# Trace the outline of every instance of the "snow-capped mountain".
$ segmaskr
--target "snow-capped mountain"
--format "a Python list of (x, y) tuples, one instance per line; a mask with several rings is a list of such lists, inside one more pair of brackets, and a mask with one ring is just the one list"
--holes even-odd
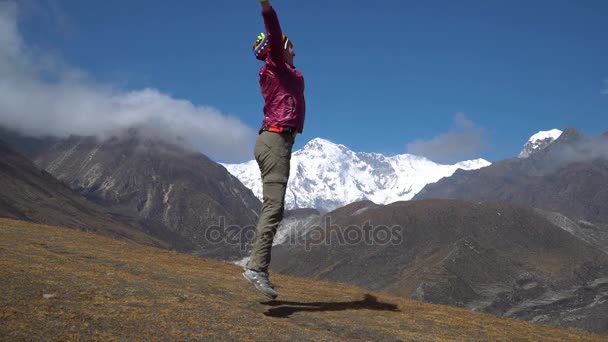
[(545, 148), (558, 138), (559, 138), (563, 131), (557, 129), (553, 129), (548, 131), (541, 131), (533, 135), (524, 146), (523, 150), (521, 152), (518, 157), (521, 158), (526, 158), (536, 151), (540, 150)]
[[(435, 182), (444, 177), (452, 175), (458, 168), (466, 170), (476, 169), (491, 165), (488, 161), (481, 159), (470, 160), (451, 165), (443, 165), (435, 163), (423, 157), (407, 154), (397, 155), (388, 157), (377, 153), (353, 152), (345, 146), (320, 138), (314, 138), (301, 149), (292, 153), (290, 177), (286, 197), (286, 209), (315, 208), (322, 211), (329, 211), (353, 202), (363, 200), (370, 200), (378, 204), (384, 204), (402, 200), (409, 200), (427, 184)], [(222, 164), (258, 197), (262, 200), (262, 183), (257, 163), (253, 160), (240, 164)]]

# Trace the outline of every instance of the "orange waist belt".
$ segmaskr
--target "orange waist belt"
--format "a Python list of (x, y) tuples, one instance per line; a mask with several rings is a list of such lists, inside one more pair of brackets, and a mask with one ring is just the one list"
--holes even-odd
[(286, 129), (285, 127), (276, 125), (271, 125), (268, 127), (268, 131), (272, 132), (281, 133), (282, 133), (287, 130)]
[(263, 128), (262, 127), (262, 131), (266, 130), (266, 131), (278, 133), (287, 133), (295, 135), (297, 134), (297, 130), (295, 128), (287, 126), (273, 125), (271, 125)]

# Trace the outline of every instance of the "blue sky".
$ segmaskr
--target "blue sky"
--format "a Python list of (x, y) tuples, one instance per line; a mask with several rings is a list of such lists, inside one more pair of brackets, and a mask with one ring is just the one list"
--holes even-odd
[[(608, 130), (608, 96), (601, 93), (608, 87), (608, 1), (359, 1), (355, 0), (311, 1), (274, 0), (273, 4), (279, 15), (284, 31), (295, 43), (296, 65), (304, 74), (306, 81), (307, 115), (304, 134), (297, 139), (296, 149), (316, 136), (347, 145), (353, 150), (387, 153), (419, 152), (440, 160), (482, 157), (492, 161), (517, 155), (529, 136), (540, 130), (573, 126), (594, 135)], [(257, 0), (219, 1), (26, 1), (19, 5), (19, 32), (31, 50), (42, 51), (83, 72), (98, 84), (110, 84), (125, 91), (152, 88), (174, 99), (187, 100), (195, 106), (211, 106), (224, 115), (236, 116), (247, 127), (256, 130), (261, 121), (262, 100), (258, 88), (257, 72), (260, 66), (250, 51), (251, 43), (263, 27)], [(216, 159), (224, 159), (218, 151)]]

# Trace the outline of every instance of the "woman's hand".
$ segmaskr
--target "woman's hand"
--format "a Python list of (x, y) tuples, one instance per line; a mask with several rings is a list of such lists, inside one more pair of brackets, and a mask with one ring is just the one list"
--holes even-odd
[(260, 3), (263, 11), (267, 11), (271, 8), (270, 1), (268, 0), (259, 0)]

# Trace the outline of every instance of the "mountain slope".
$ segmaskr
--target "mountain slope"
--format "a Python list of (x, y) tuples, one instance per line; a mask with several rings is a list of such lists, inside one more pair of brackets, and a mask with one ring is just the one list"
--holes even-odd
[[(454, 165), (440, 165), (422, 157), (406, 154), (389, 157), (376, 153), (353, 152), (343, 145), (335, 144), (327, 140), (316, 138), (307, 143), (301, 150), (296, 151), (292, 154), (290, 177), (286, 199), (287, 209), (302, 208), (314, 208), (324, 211), (329, 211), (356, 201), (369, 200), (381, 204), (410, 199), (427, 184), (448, 176), (458, 169), (475, 169), (490, 165), (487, 161), (480, 159), (461, 162)], [(226, 168), (246, 186), (251, 189), (258, 198), (262, 199), (262, 187), (259, 169), (257, 163), (253, 160), (242, 164), (223, 164)]]
[(546, 218), (555, 225), (570, 233), (578, 238), (595, 246), (602, 250), (608, 254), (608, 224), (599, 224), (581, 220), (576, 221), (571, 219), (560, 213), (547, 211), (539, 209), (535, 210), (542, 216)]
[(336, 284), (318, 282), (278, 275), (274, 279), (283, 295), (277, 300), (267, 302), (240, 277), (241, 269), (228, 264), (130, 243), (112, 240), (101, 236), (59, 228), (0, 219), (0, 318), (0, 336), (8, 340), (116, 340), (256, 340), (289, 341), (309, 340), (322, 341), (381, 340), (393, 341), (516, 340), (539, 341), (600, 341), (603, 337), (572, 329), (561, 329), (414, 301)]
[[(300, 244), (286, 244), (275, 246), (271, 265), (274, 270), (292, 275), (341, 282), (441, 304), (447, 304), (495, 314), (522, 317), (524, 308), (533, 311), (534, 315), (526, 319), (561, 325), (572, 325), (595, 331), (608, 332), (607, 326), (598, 321), (608, 310), (608, 255), (553, 224), (534, 210), (506, 203), (473, 203), (445, 200), (425, 200), (400, 202), (382, 206), (362, 202), (349, 205), (328, 214), (320, 220), (325, 224), (315, 230), (309, 231)], [(561, 311), (559, 299), (564, 306)], [(574, 317), (585, 317), (581, 321)]]
[(568, 129), (555, 141), (543, 149), (534, 153), (527, 158), (515, 158), (497, 162), (486, 168), (464, 172), (459, 170), (451, 176), (426, 186), (414, 199), (436, 198), (457, 199), (474, 201), (487, 200), (503, 200), (561, 213), (573, 219), (608, 224), (608, 139), (600, 137), (586, 137), (574, 129)]
[(47, 147), (59, 141), (59, 138), (49, 137), (33, 137), (24, 135), (12, 130), (10, 130), (0, 125), (0, 138), (12, 148), (16, 151), (30, 160), (35, 158), (35, 156)]
[[(150, 233), (184, 251), (225, 259), (239, 259), (245, 254), (244, 241), (228, 243), (226, 235), (231, 227), (241, 229), (255, 226), (260, 203), (251, 192), (221, 166), (199, 153), (153, 137), (149, 137), (136, 130), (132, 130), (123, 136), (101, 141), (88, 137), (73, 137), (51, 146), (36, 158), (37, 164), (87, 197), (114, 212), (135, 218), (143, 224)], [(220, 236), (207, 236), (213, 227), (219, 227)]]
[(125, 238), (142, 243), (167, 247), (168, 245), (143, 233), (137, 225), (122, 218), (112, 216), (99, 207), (90, 202), (71, 190), (52, 176), (34, 165), (31, 161), (19, 154), (6, 143), (0, 139), (0, 194), (0, 217), (13, 218), (41, 223), (60, 225), (99, 232), (111, 236)]

